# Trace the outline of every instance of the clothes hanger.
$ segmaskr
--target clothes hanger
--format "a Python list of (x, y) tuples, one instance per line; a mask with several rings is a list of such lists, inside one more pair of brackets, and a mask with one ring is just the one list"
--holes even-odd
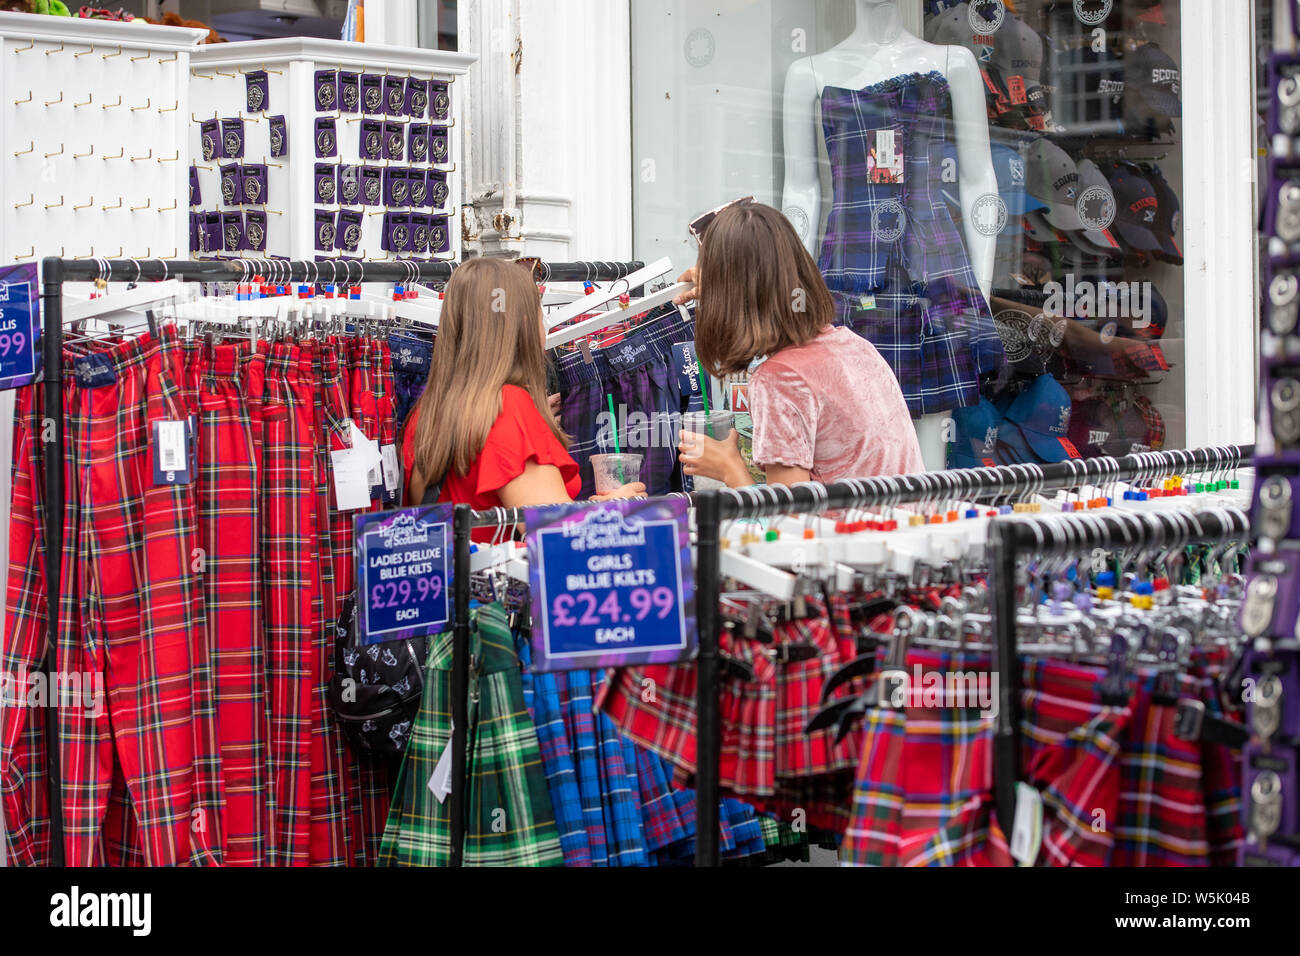
[[(549, 350), (569, 343), (601, 331), (630, 317), (639, 315), (671, 301), (691, 288), (689, 283), (679, 283), (667, 287), (649, 295), (630, 301), (627, 306), (610, 310), (548, 334), (545, 341), (545, 348)], [(678, 305), (678, 312), (686, 321), (690, 321), (690, 315), (684, 306)]]
[(606, 289), (596, 289), (578, 299), (547, 314), (545, 318), (545, 325), (548, 332), (589, 313), (619, 296), (622, 292), (644, 286), (656, 279), (672, 271), (670, 258), (664, 257), (616, 282)]

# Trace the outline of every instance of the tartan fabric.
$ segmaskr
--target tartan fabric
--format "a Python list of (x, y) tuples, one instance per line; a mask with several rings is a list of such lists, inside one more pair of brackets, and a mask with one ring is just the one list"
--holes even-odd
[[(1111, 866), (1208, 866), (1210, 856), (1201, 743), (1181, 740), (1173, 734), (1177, 707), (1162, 705), (1153, 697), (1156, 675), (1143, 676), (1131, 705), (1132, 715), (1124, 738), (1118, 815), (1114, 819), (1115, 840)], [(1180, 676), (1177, 695), (1200, 698), (1202, 691), (1193, 678)]]
[(582, 814), (592, 866), (605, 867), (610, 865), (609, 835), (605, 826), (598, 744), (596, 736), (596, 720), (589, 687), (584, 695), (581, 681), (575, 689), (570, 683), (577, 672), (558, 672), (556, 678), (563, 708), (564, 720), (576, 771), (576, 779), (581, 801)]
[(471, 671), (470, 713), (470, 771), (468, 779), (465, 861), (466, 866), (563, 866), (563, 857), (536, 734), (524, 704), (518, 660), (503, 608), (495, 604), (478, 608), (473, 624), (479, 650), (476, 659), (478, 666)]
[[(642, 818), (639, 800), (639, 787), (635, 778), (635, 761), (627, 747), (631, 745), (621, 737), (608, 717), (596, 712), (595, 719), (601, 778), (602, 803), (607, 837), (609, 866), (618, 867), (644, 866), (647, 862)], [(574, 674), (581, 674), (583, 681), (582, 694), (587, 706), (591, 708), (591, 675), (589, 671), (571, 673), (570, 688)]]
[[(843, 865), (1011, 865), (1006, 839), (995, 813), (992, 769), (993, 721), (971, 710), (907, 708), (904, 712), (877, 708), (867, 713), (852, 821), (840, 854)], [(1110, 831), (1119, 813), (1120, 744), (1131, 715), (1129, 709), (1102, 707), (1096, 686), (1097, 670), (1059, 662), (1031, 659), (1023, 662), (1022, 703), (1022, 778), (1040, 791), (1044, 808), (1042, 843), (1036, 865), (1108, 865), (1116, 838)], [(949, 670), (949, 659), (915, 653), (908, 657), (909, 670), (919, 662), (924, 669)], [(968, 661), (957, 666), (964, 670), (977, 665)]]
[[(858, 764), (857, 737), (851, 734), (837, 746), (835, 742), (835, 727), (806, 734), (805, 727), (822, 707), (821, 698), (823, 687), (840, 667), (853, 658), (843, 659), (838, 627), (833, 629), (823, 603), (809, 600), (814, 616), (778, 624), (773, 630), (777, 647), (785, 643), (815, 645), (820, 655), (808, 660), (778, 664), (776, 671), (777, 699), (775, 717), (776, 774), (779, 779), (801, 780), (806, 777), (843, 771), (851, 774)], [(835, 689), (832, 700), (853, 696), (852, 684)]]
[(161, 341), (149, 335), (70, 361), (68, 415), (75, 444), (69, 459), (69, 492), (75, 501), (65, 541), (64, 587), (60, 610), (59, 670), (104, 674), (107, 709), (59, 708), (66, 854), (70, 865), (94, 865), (102, 855), (101, 832), (112, 782), (114, 751), (129, 789), (145, 864), (220, 864), (223, 822), (214, 810), (215, 735), (206, 672), (199, 586), (191, 567), (198, 541), (192, 485), (158, 487), (152, 483), (151, 422), (188, 418), (179, 387), (183, 372), (173, 329), (165, 328)]
[(263, 470), (262, 557), (270, 719), (268, 743), (272, 838), (271, 865), (308, 865), (311, 861), (313, 669), (313, 650), (317, 638), (313, 627), (313, 597), (319, 589), (319, 570), (314, 556), (318, 541), (311, 525), (316, 506), (313, 429), (314, 399), (308, 356), (307, 375), (303, 374), (304, 351), (298, 346), (279, 343), (270, 346), (264, 378), (262, 461)]
[(447, 866), (450, 860), (450, 802), (436, 799), (427, 787), (442, 754), (451, 742), (452, 720), (450, 709), (453, 631), (448, 630), (432, 639), (425, 675), (425, 689), (398, 775), (377, 858), (378, 866)]
[[(1201, 741), (1204, 792), (1207, 820), (1206, 824), (1210, 866), (1236, 866), (1244, 835), (1242, 797), (1242, 771), (1240, 758), (1225, 745)], [(1209, 715), (1223, 718), (1225, 714), (1211, 685), (1207, 687), (1204, 697)]]
[(670, 782), (671, 768), (662, 757), (634, 744), (637, 758), (637, 770), (646, 847), (651, 851), (657, 851), (688, 838), (691, 831), (687, 830), (686, 819), (694, 820), (694, 807), (693, 796), (690, 792), (673, 788)]
[(1115, 866), (1113, 851), (1118, 845), (1121, 822), (1120, 770), (1121, 750), (1133, 715), (1129, 709), (1103, 706), (1098, 688), (1099, 670), (1058, 661), (1029, 658), (1023, 662), (1021, 693), (1022, 778), (1040, 789), (1044, 805), (1043, 838), (1037, 866)]
[(394, 384), (395, 427), (399, 434), (411, 410), (422, 394), (427, 381), (434, 343), (410, 336), (393, 335), (389, 337), (389, 344)]
[[(681, 490), (680, 479), (675, 478), (677, 437), (680, 426), (681, 395), (671, 346), (693, 340), (693, 323), (683, 320), (674, 305), (652, 311), (642, 325), (606, 349), (592, 349), (590, 363), (580, 350), (560, 355), (556, 361), (562, 399), (561, 425), (574, 440), (568, 449), (580, 467), (583, 485), (579, 497), (586, 498), (595, 493), (594, 478), (589, 461), (591, 456), (615, 451), (613, 427), (618, 427), (622, 451), (644, 455), (641, 478), (651, 497)], [(610, 426), (607, 396), (612, 395), (618, 421)]]
[[(999, 370), (1004, 360), (1003, 349), (960, 234), (939, 191), (931, 189), (932, 169), (937, 169), (952, 116), (947, 82), (940, 73), (902, 75), (857, 91), (827, 86), (821, 96), (823, 133), (832, 171), (833, 197), (818, 265), (837, 303), (840, 321), (869, 338), (895, 370), (913, 415), (937, 412), (978, 401), (971, 389), (980, 374)], [(891, 130), (904, 157), (902, 183), (872, 182), (869, 166), (878, 131)], [(876, 309), (862, 309), (864, 296), (876, 296)]]
[(266, 652), (262, 628), (258, 541), (248, 531), (259, 523), (258, 460), (250, 408), (241, 376), (247, 347), (231, 344), (211, 347), (196, 387), (199, 470), (197, 474), (200, 543), (204, 554), (203, 593), (215, 684), (215, 703), (225, 801), (225, 863), (234, 866), (260, 865), (266, 860), (268, 828), (265, 805), (267, 720), (266, 705)]
[(527, 668), (531, 661), (531, 648), (528, 639), (522, 636), (516, 639), (516, 650), (525, 669), (522, 675), (524, 699), (536, 731), (558, 833), (566, 867), (590, 867), (592, 863), (583, 816), (582, 801), (577, 782), (577, 774), (562, 715), (562, 704), (554, 673), (531, 673)]
[[(9, 545), (3, 642), (1, 646), (3, 674), (13, 681), (12, 697), (25, 700), (29, 689), (25, 677), (40, 668), (44, 652), (48, 613), (43, 532), (42, 481), (39, 440), (44, 398), (40, 386), (29, 386), (16, 390), (13, 427), (12, 492), (8, 531)], [(50, 849), (45, 760), (45, 727), (48, 714), (44, 708), (18, 707), (10, 699), (0, 711), (0, 784), (8, 861), (15, 865), (48, 865)]]

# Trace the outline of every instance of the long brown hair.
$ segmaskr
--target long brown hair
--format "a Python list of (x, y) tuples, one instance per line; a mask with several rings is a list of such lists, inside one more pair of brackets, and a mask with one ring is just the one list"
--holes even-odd
[(428, 482), (440, 480), (454, 468), (463, 477), (483, 449), (489, 432), (502, 409), (501, 390), (507, 383), (525, 389), (555, 436), (567, 447), (569, 440), (554, 420), (547, 402), (545, 360), (542, 338), (540, 296), (529, 272), (512, 262), (477, 257), (456, 268), (447, 286), (426, 387), (416, 407), (411, 500), (419, 501)]
[(696, 354), (706, 369), (716, 377), (745, 370), (754, 358), (772, 355), (783, 348), (808, 342), (833, 321), (835, 306), (819, 270), (783, 213), (763, 204), (745, 204), (724, 209), (708, 227), (700, 241), (699, 270), (699, 299), (696, 314)]

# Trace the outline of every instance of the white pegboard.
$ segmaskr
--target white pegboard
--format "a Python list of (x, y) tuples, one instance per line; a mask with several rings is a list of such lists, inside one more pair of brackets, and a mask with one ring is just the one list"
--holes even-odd
[[(301, 259), (344, 257), (369, 261), (394, 261), (400, 256), (382, 249), (384, 212), (416, 212), (447, 217), (450, 246), (436, 258), (459, 259), (461, 251), (461, 98), (463, 85), (456, 82), (477, 58), (469, 55), (430, 50), (307, 38), (293, 38), (211, 45), (196, 52), (191, 63), (189, 130), (187, 142), (198, 170), (200, 201), (195, 211), (266, 211), (266, 253), (246, 251), (237, 254), (250, 258), (273, 256)], [(448, 154), (444, 163), (360, 159), (361, 123), (371, 119), (402, 123), (404, 134), (412, 121), (444, 125), (427, 115), (423, 119), (321, 110), (315, 100), (315, 75), (319, 69), (446, 82), (451, 104), (447, 126)], [(447, 173), (447, 198), (440, 209), (316, 201), (316, 165), (436, 169)], [(267, 164), (267, 201), (257, 205), (227, 203), (221, 193), (221, 164)], [(318, 249), (314, 218), (318, 210), (336, 215), (343, 209), (362, 212), (362, 237), (356, 252)], [(245, 139), (243, 160), (217, 159), (205, 163), (200, 133), (203, 120), (243, 118)], [(331, 158), (316, 157), (315, 120), (327, 117), (334, 118), (338, 155)], [(250, 113), (247, 100), (247, 73), (262, 70), (267, 72), (268, 102), (265, 109)], [(270, 117), (285, 116), (289, 155), (278, 158), (270, 156)], [(233, 255), (228, 250), (193, 250), (192, 255)]]
[(0, 14), (0, 199), (3, 205), (0, 253), (7, 264), (56, 254), (71, 257), (175, 257), (187, 245), (187, 154), (184, 134), (189, 117), (189, 55), (205, 31), (141, 24), (5, 13)]

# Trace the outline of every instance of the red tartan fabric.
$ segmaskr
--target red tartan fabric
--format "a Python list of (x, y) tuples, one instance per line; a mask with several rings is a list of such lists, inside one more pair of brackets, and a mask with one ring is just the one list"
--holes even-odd
[(250, 395), (252, 387), (261, 388), (262, 379), (247, 377), (247, 345), (216, 345), (207, 353), (198, 386), (199, 475), (198, 480), (200, 541), (204, 550), (203, 594), (206, 606), (207, 639), (212, 653), (225, 810), (226, 864), (242, 866), (262, 865), (267, 859), (268, 823), (265, 798), (268, 725), (266, 702), (266, 648), (263, 635), (259, 541), (249, 530), (259, 525), (258, 449), (251, 408), (261, 400)]
[[(154, 485), (150, 423), (189, 417), (177, 384), (182, 379), (181, 356), (172, 333), (159, 341), (147, 336), (71, 362), (67, 408), (75, 453), (69, 456), (69, 490), (76, 507), (69, 508), (60, 614), (59, 670), (103, 675), (108, 708), (59, 707), (66, 855), (70, 866), (102, 863), (101, 832), (112, 782), (114, 754), (120, 762), (134, 812), (144, 862), (149, 865), (221, 863), (221, 820), (211, 804), (215, 755), (210, 702), (203, 680), (204, 659), (196, 660), (199, 603), (192, 563), (197, 545), (192, 485)], [(100, 369), (100, 378), (85, 374), (92, 366)]]
[[(9, 565), (7, 571), (2, 674), (13, 683), (9, 692), (20, 702), (28, 699), (27, 676), (39, 670), (44, 653), (47, 622), (47, 602), (41, 510), (43, 472), (40, 467), (40, 432), (42, 416), (42, 390), (33, 386), (16, 391), (13, 438), (12, 494), (9, 527)], [(0, 786), (10, 861), (25, 866), (48, 865), (50, 849), (44, 740), (46, 709), (8, 704), (0, 712)]]
[[(349, 416), (371, 437), (392, 441), (391, 374), (386, 342), (314, 341), (269, 345), (180, 343), (168, 327), (160, 340), (73, 342), (65, 349), (67, 473), (57, 668), (86, 675), (86, 694), (104, 681), (106, 708), (59, 708), (68, 862), (86, 864), (358, 865), (374, 862), (389, 807), (389, 766), (352, 755), (332, 719), (327, 696), (338, 602), (352, 587), (352, 515), (334, 508), (329, 450), (342, 448)], [(39, 386), (18, 391), (3, 666), (6, 674), (34, 674), (40, 669), (47, 621), (40, 528)], [(48, 863), (44, 708), (6, 708), (0, 726), (0, 791), (13, 863)], [(152, 422), (193, 417), (197, 466), (192, 485), (153, 485)]]
[[(1110, 863), (1119, 866), (1208, 866), (1210, 861), (1205, 784), (1202, 767), (1202, 743), (1181, 740), (1173, 734), (1176, 706), (1159, 702), (1153, 695), (1156, 683), (1155, 674), (1143, 677), (1132, 702), (1133, 715), (1123, 745), (1121, 793), (1115, 827), (1115, 850)], [(1203, 693), (1199, 681), (1183, 676), (1177, 686), (1177, 696), (1201, 698)]]

